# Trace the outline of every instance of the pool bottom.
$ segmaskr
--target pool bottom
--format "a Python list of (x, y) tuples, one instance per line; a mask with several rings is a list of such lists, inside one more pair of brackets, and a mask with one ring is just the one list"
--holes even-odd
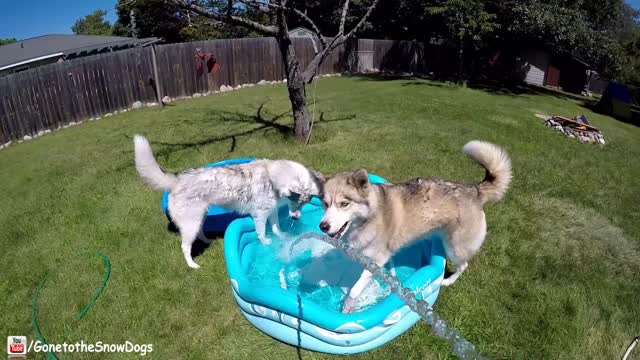
[[(317, 239), (309, 239), (301, 238), (297, 235), (289, 235), (284, 239), (280, 239), (272, 234), (268, 237), (273, 241), (271, 245), (264, 245), (254, 241), (253, 250), (254, 261), (249, 264), (247, 275), (249, 281), (258, 284), (274, 286), (297, 293), (303, 298), (313, 301), (328, 310), (340, 311), (346, 294), (356, 281), (364, 269), (341, 251)], [(367, 310), (391, 294), (389, 287), (378, 278), (374, 279), (358, 299), (356, 307), (356, 312)], [(407, 266), (394, 266), (390, 264), (386, 267), (402, 282), (409, 278), (417, 269)]]

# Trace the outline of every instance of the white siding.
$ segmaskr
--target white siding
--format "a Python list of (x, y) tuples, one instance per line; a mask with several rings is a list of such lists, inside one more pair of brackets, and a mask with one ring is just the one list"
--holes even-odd
[(314, 37), (315, 34), (309, 30), (303, 28), (299, 28), (301, 27), (290, 30), (289, 33), (288, 33), (290, 37)]
[(526, 52), (522, 54), (522, 59), (524, 63), (524, 68), (526, 71), (524, 81), (530, 84), (540, 85), (540, 86), (544, 85), (545, 73), (547, 70), (549, 63), (549, 54), (543, 51), (538, 51), (532, 50)]

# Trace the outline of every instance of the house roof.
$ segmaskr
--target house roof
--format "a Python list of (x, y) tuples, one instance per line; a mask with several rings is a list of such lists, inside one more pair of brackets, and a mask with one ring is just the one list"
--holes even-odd
[(13, 43), (0, 46), (0, 70), (9, 68), (23, 64), (56, 56), (74, 57), (86, 55), (106, 49), (111, 48), (118, 48), (138, 46), (144, 46), (159, 41), (154, 37), (139, 39), (125, 37), (109, 36), (79, 35), (63, 34), (51, 34), (23, 40)]
[(315, 36), (315, 33), (312, 31), (304, 27), (296, 27), (296, 28), (289, 30), (288, 33), (291, 36), (296, 36), (300, 30), (301, 31), (302, 31), (309, 34), (311, 36)]

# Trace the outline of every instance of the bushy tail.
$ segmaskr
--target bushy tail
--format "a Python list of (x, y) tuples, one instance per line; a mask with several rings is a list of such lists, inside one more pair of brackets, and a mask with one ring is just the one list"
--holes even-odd
[(171, 190), (178, 178), (172, 174), (164, 172), (156, 161), (149, 143), (147, 139), (140, 135), (134, 135), (135, 161), (135, 165), (139, 174), (152, 189), (160, 191), (166, 191)]
[(467, 143), (463, 148), (463, 152), (486, 169), (486, 174), (484, 180), (479, 184), (480, 195), (484, 203), (487, 202), (495, 202), (501, 200), (508, 188), (512, 179), (511, 162), (507, 153), (497, 146), (488, 142), (474, 140)]

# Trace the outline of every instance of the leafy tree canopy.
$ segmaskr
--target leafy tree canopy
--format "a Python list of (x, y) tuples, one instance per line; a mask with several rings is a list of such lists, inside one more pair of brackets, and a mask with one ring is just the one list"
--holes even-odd
[(103, 18), (107, 15), (107, 12), (103, 10), (96, 10), (95, 12), (77, 20), (71, 29), (75, 34), (80, 35), (112, 35), (112, 27), (110, 23)]

